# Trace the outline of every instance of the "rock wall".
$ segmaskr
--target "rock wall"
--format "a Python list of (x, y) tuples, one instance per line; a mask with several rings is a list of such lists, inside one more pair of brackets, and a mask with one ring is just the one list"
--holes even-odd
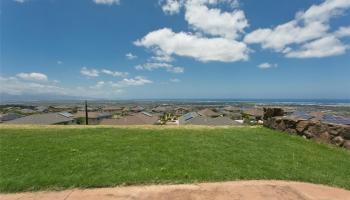
[(350, 125), (345, 125), (326, 123), (320, 121), (315, 119), (310, 119), (308, 120), (297, 118), (290, 116), (283, 116), (284, 113), (282, 109), (278, 108), (264, 108), (264, 126), (270, 128), (301, 136), (307, 139), (313, 139), (325, 143), (333, 144), (340, 147), (343, 147), (350, 150)]

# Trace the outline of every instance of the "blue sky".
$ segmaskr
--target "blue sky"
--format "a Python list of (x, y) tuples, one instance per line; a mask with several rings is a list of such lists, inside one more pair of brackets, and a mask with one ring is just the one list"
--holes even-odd
[(1, 5), (1, 63), (0, 92), (13, 95), (60, 95), (116, 99), (161, 98), (326, 98), (350, 99), (350, 0), (305, 0), (301, 1), (279, 0), (145, 0), (2, 0)]

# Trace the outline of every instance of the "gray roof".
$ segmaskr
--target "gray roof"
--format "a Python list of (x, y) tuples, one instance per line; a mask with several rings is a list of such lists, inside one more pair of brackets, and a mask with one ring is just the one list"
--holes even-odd
[(189, 121), (187, 124), (196, 125), (202, 125), (217, 126), (234, 125), (238, 125), (239, 123), (227, 117), (220, 117), (214, 118), (202, 116), (198, 116), (190, 120)]
[(13, 120), (24, 116), (16, 113), (5, 113), (7, 114), (3, 114), (0, 118), (0, 123), (1, 121), (3, 122)]
[(46, 125), (57, 124), (61, 123), (70, 122), (74, 120), (74, 118), (70, 117), (66, 117), (65, 114), (61, 113), (46, 113), (44, 114), (37, 114), (31, 115), (13, 120), (5, 122), (7, 124), (31, 124)]
[(195, 112), (191, 112), (189, 113), (188, 113), (179, 117), (179, 124), (186, 124), (192, 119), (199, 116), (199, 114)]

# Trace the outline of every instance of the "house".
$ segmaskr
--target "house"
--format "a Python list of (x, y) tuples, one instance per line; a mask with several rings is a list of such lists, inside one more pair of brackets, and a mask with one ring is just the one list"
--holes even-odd
[(16, 119), (9, 121), (5, 122), (5, 124), (30, 124), (45, 125), (64, 124), (73, 124), (75, 121), (74, 115), (71, 114), (66, 112), (63, 112), (59, 113), (54, 113), (36, 114), (27, 116)]
[(158, 106), (154, 108), (153, 107), (152, 111), (158, 113), (164, 113), (169, 112), (173, 109), (169, 106)]
[(1, 114), (0, 119), (0, 123), (3, 122), (14, 120), (18, 118), (20, 118), (24, 116), (17, 113), (7, 113), (5, 114)]
[[(111, 118), (112, 116), (112, 114), (108, 112), (88, 112), (88, 120), (89, 124), (99, 124), (101, 120)], [(85, 111), (78, 111), (75, 115), (76, 118), (84, 118), (85, 120)]]
[(104, 112), (108, 112), (112, 113), (121, 112), (123, 111), (123, 107), (117, 106), (105, 106), (107, 107), (103, 107), (102, 110)]
[(190, 110), (190, 109), (182, 107), (177, 107), (176, 109), (175, 107), (174, 114), (177, 116), (181, 116), (189, 112)]
[(138, 113), (137, 113), (130, 115), (117, 119), (103, 119), (100, 123), (100, 125), (153, 125), (157, 123), (159, 119), (159, 117), (150, 113), (146, 112), (140, 112)]
[(239, 107), (235, 107), (230, 105), (229, 106), (225, 106), (223, 109), (224, 111), (231, 112), (240, 112), (240, 108)]
[(179, 116), (178, 122), (179, 120), (179, 125), (183, 125), (188, 123), (194, 118), (198, 117), (200, 115), (196, 112), (191, 112), (189, 113), (188, 113), (180, 117)]
[(48, 107), (46, 106), (37, 106), (36, 108), (35, 106), (35, 110), (38, 112), (48, 112)]
[(216, 117), (220, 116), (220, 113), (215, 112), (212, 110), (207, 108), (199, 111), (198, 110), (198, 114), (201, 116), (208, 117)]
[(140, 112), (144, 110), (145, 110), (145, 108), (141, 106), (135, 106), (131, 108), (130, 109), (131, 112), (136, 112), (134, 113)]
[(23, 109), (22, 109), (19, 111), (23, 114), (32, 114), (36, 112), (36, 111), (31, 109), (25, 108)]
[(241, 125), (241, 124), (227, 117), (217, 117), (215, 118), (203, 116), (198, 116), (188, 121), (187, 124), (192, 125), (199, 125), (216, 126), (224, 126), (237, 125)]

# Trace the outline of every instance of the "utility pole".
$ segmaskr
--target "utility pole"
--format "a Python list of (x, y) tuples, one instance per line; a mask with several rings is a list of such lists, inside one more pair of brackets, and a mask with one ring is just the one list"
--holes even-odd
[(88, 125), (88, 111), (87, 100), (85, 100), (85, 120), (86, 118), (85, 122), (86, 120), (86, 125)]

